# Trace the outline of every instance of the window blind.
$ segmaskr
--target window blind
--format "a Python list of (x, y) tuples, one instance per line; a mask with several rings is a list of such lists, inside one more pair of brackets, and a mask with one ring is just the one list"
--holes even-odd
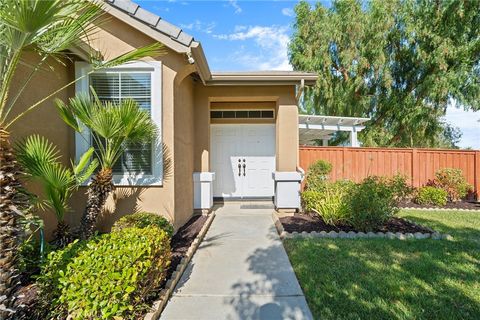
[[(151, 114), (151, 72), (109, 72), (107, 73), (93, 73), (90, 77), (90, 84), (93, 88), (101, 101), (109, 101), (117, 103), (125, 99), (132, 99), (136, 101), (142, 109)], [(135, 173), (152, 174), (152, 143), (129, 143), (126, 150), (112, 168), (114, 173), (118, 174), (131, 173)]]

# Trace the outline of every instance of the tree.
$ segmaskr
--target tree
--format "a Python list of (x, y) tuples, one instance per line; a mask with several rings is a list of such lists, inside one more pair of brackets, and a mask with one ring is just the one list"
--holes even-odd
[[(18, 247), (23, 237), (23, 229), (19, 221), (24, 217), (29, 204), (22, 191), (23, 189), (19, 178), (21, 171), (18, 166), (14, 152), (11, 146), (9, 128), (24, 116), (58, 93), (79, 80), (79, 78), (47, 95), (42, 99), (29, 106), (21, 106), (23, 111), (12, 117), (12, 110), (19, 108), (18, 104), (19, 98), (28, 86), (35, 73), (50, 62), (50, 58), (62, 61), (69, 59), (68, 50), (88, 42), (96, 30), (93, 22), (100, 19), (103, 11), (99, 4), (88, 0), (0, 0), (0, 200), (0, 318), (15, 317), (14, 303), (17, 297), (16, 290), (19, 284), (18, 259)], [(108, 61), (103, 61), (93, 52), (90, 57), (93, 71), (149, 56), (157, 56), (160, 52), (158, 43), (132, 51)], [(11, 84), (18, 67), (22, 62), (22, 55), (28, 51), (34, 51), (39, 57), (39, 62), (32, 66), (29, 74), (21, 85), (13, 89)]]
[(120, 101), (119, 103), (105, 102), (100, 101), (94, 94), (94, 99), (85, 94), (80, 94), (70, 99), (68, 105), (58, 99), (56, 103), (63, 120), (77, 132), (82, 133), (86, 129), (90, 130), (94, 143), (97, 147), (96, 152), (100, 165), (100, 170), (96, 172), (88, 187), (87, 196), (87, 204), (81, 222), (81, 238), (89, 238), (94, 234), (98, 217), (110, 193), (113, 189), (113, 166), (125, 151), (128, 144), (142, 142), (147, 143), (152, 142), (156, 135), (156, 126), (148, 113), (140, 108), (134, 100), (129, 99)]
[(303, 112), (330, 115), (372, 117), (360, 137), (367, 146), (431, 147), (453, 146), (458, 139), (458, 132), (443, 120), (447, 106), (455, 101), (456, 105), (465, 109), (480, 110), (480, 2), (455, 0), (439, 1), (367, 1), (346, 0), (333, 2), (329, 9), (318, 3), (313, 9), (305, 0), (296, 5), (296, 20), (289, 50), (290, 60), (296, 70), (313, 71), (319, 74), (317, 85), (306, 92)]
[(68, 244), (73, 239), (68, 225), (65, 221), (65, 214), (70, 210), (68, 201), (75, 190), (92, 175), (99, 162), (95, 159), (90, 161), (94, 151), (91, 147), (80, 159), (76, 164), (72, 164), (71, 168), (66, 167), (59, 161), (60, 157), (58, 149), (44, 137), (37, 135), (27, 137), (21, 144), (20, 142), (15, 151), (19, 163), (29, 177), (41, 183), (44, 190), (44, 198), (39, 200), (36, 204), (43, 209), (51, 209), (55, 215), (57, 220), (57, 226), (54, 232), (54, 241), (57, 246), (61, 248)]

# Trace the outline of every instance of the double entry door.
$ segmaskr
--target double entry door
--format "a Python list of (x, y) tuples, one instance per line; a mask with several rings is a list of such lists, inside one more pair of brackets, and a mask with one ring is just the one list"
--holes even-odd
[(271, 174), (275, 171), (275, 124), (211, 124), (211, 171), (215, 172), (215, 178), (213, 186), (213, 194), (215, 198), (233, 199), (256, 198), (272, 198), (274, 193), (274, 182)]

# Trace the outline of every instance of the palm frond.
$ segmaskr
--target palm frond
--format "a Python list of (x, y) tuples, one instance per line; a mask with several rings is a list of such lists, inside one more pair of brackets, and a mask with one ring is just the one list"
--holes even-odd
[(16, 146), (16, 152), (17, 160), (24, 169), (28, 175), (36, 177), (40, 176), (42, 173), (42, 165), (46, 163), (54, 163), (60, 158), (58, 149), (44, 137), (37, 135), (33, 135), (28, 137), (21, 143)]
[(94, 70), (110, 68), (120, 65), (122, 65), (135, 60), (140, 60), (146, 57), (156, 57), (162, 55), (166, 53), (162, 44), (157, 42), (128, 52), (117, 57), (109, 60), (105, 61), (99, 56), (92, 56), (90, 62)]
[(92, 174), (98, 164), (96, 160), (93, 161), (87, 166), (92, 154), (90, 150), (86, 155), (81, 157), (79, 164), (72, 169), (66, 167), (59, 162), (59, 153), (56, 147), (44, 137), (38, 135), (34, 135), (28, 137), (16, 146), (16, 152), (18, 160), (24, 171), (29, 177), (33, 178), (41, 183), (44, 189), (44, 198), (36, 202), (41, 209), (51, 208), (59, 221), (63, 221), (64, 215), (68, 210), (68, 200), (75, 189)]

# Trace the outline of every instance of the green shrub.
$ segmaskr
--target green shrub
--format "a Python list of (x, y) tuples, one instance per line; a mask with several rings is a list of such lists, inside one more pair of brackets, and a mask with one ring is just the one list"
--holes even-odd
[(397, 201), (395, 198), (395, 193), (391, 185), (386, 178), (372, 176), (365, 179), (354, 188), (351, 189), (350, 202), (351, 211), (348, 220), (351, 225), (358, 230), (369, 231), (381, 225), (391, 218), (394, 214), (398, 212)]
[[(59, 279), (63, 277), (68, 264), (72, 262), (75, 257), (86, 247), (87, 243), (86, 241), (80, 241), (76, 240), (63, 249), (50, 252), (42, 268), (41, 272), (36, 281), (39, 290), (38, 299), (38, 308), (35, 309), (37, 313), (34, 318), (43, 319), (48, 319), (53, 318), (54, 311), (58, 309), (60, 303), (58, 299), (62, 293)], [(96, 239), (95, 237), (91, 240), (92, 244)]]
[(311, 190), (320, 190), (324, 185), (324, 184), (332, 170), (332, 165), (327, 161), (323, 160), (319, 160), (309, 166), (306, 176), (306, 189)]
[(419, 189), (416, 197), (415, 202), (422, 205), (428, 205), (445, 206), (447, 202), (448, 195), (447, 191), (443, 190), (443, 189), (431, 186), (426, 186)]
[(145, 212), (141, 212), (139, 213), (135, 213), (128, 215), (124, 216), (117, 221), (116, 221), (111, 230), (117, 231), (129, 227), (148, 228), (146, 227), (155, 226), (160, 229), (165, 231), (170, 238), (173, 235), (174, 229), (172, 225), (168, 220), (163, 217), (153, 213)]
[(435, 180), (433, 181), (432, 186), (440, 188), (446, 191), (448, 195), (448, 201), (454, 202), (458, 201), (466, 196), (468, 192), (471, 187), (467, 182), (463, 174), (462, 170), (458, 169), (449, 168), (445, 168), (437, 171), (435, 175)]
[(401, 174), (397, 174), (392, 177), (387, 179), (386, 183), (392, 188), (393, 194), (396, 201), (409, 200), (413, 197), (415, 190), (416, 189), (407, 182), (407, 177)]
[(327, 224), (336, 225), (346, 223), (350, 212), (348, 197), (351, 191), (354, 186), (353, 182), (347, 181), (340, 181), (333, 183), (327, 181), (321, 191), (313, 190), (308, 190), (302, 193), (302, 199), (305, 210), (315, 212), (319, 214)]
[(165, 280), (167, 268), (170, 262), (170, 240), (166, 232), (156, 227), (142, 229), (131, 227), (97, 237), (87, 241), (75, 242), (63, 249), (49, 255), (47, 264), (39, 280), (42, 295), (46, 292), (50, 299), (50, 317), (64, 318), (67, 314), (74, 319), (93, 319), (134, 318), (146, 310), (145, 300), (160, 283)]

